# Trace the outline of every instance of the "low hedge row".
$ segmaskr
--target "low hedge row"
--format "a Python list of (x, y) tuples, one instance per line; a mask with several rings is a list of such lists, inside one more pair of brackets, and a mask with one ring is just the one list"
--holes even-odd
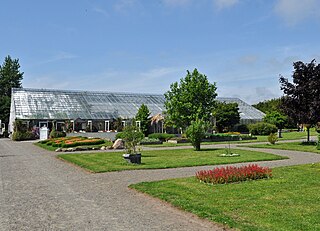
[(160, 141), (164, 141), (163, 142), (175, 137), (177, 136), (173, 134), (161, 133), (152, 133), (154, 134), (150, 134), (149, 133), (148, 138), (153, 139), (159, 139)]

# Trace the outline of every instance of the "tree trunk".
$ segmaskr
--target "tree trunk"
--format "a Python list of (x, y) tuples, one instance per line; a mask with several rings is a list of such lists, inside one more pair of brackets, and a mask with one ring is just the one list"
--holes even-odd
[(282, 138), (282, 129), (278, 129), (278, 138)]
[(310, 142), (310, 128), (308, 125), (307, 130), (307, 142)]
[(195, 149), (196, 151), (200, 151), (200, 142), (195, 145)]

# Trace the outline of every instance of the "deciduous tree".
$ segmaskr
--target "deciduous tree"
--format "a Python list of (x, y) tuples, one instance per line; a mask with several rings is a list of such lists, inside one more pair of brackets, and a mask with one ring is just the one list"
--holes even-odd
[(216, 119), (216, 124), (218, 131), (219, 132), (223, 132), (223, 130), (230, 130), (232, 126), (237, 125), (240, 121), (240, 117), (238, 105), (237, 103), (231, 103), (219, 102), (218, 101), (217, 106), (213, 112), (213, 115)]
[(292, 76), (293, 80), (292, 84), (287, 78), (280, 76), (280, 87), (284, 94), (282, 98), (282, 106), (284, 111), (292, 118), (298, 123), (306, 125), (307, 131), (307, 140), (310, 141), (310, 127), (320, 121), (320, 64), (316, 65), (315, 59), (308, 63), (304, 63), (300, 61), (293, 63), (294, 71)]
[(188, 71), (185, 78), (181, 78), (179, 83), (177, 82), (172, 83), (169, 91), (165, 93), (165, 105), (167, 117), (166, 118), (166, 122), (173, 126), (178, 127), (185, 128), (190, 125), (191, 121), (195, 121), (198, 119), (205, 121), (209, 121), (211, 113), (215, 107), (216, 103), (215, 99), (217, 95), (216, 90), (216, 83), (211, 84), (208, 80), (206, 75), (200, 74), (196, 68), (192, 73)]

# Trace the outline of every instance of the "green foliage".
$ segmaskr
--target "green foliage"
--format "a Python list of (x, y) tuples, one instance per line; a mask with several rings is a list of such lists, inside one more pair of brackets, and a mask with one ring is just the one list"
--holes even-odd
[(288, 116), (294, 119), (294, 121), (300, 124), (308, 124), (307, 130), (308, 132), (307, 140), (310, 140), (309, 130), (310, 126), (314, 125), (320, 121), (320, 90), (320, 64), (316, 65), (315, 60), (313, 60), (309, 63), (304, 63), (300, 61), (293, 63), (294, 71), (292, 76), (294, 81), (292, 83), (282, 76), (279, 78), (280, 87), (284, 94), (281, 104), (284, 111)]
[(26, 124), (25, 124), (20, 120), (15, 120), (14, 125), (14, 132), (27, 132), (28, 128), (27, 128)]
[(140, 121), (140, 129), (144, 134), (146, 137), (148, 134), (148, 132), (150, 124), (151, 121), (149, 117), (151, 113), (146, 105), (142, 104), (137, 113), (135, 119), (138, 121)]
[(240, 117), (238, 105), (237, 103), (230, 103), (218, 102), (216, 107), (213, 112), (213, 115), (216, 119), (216, 124), (218, 132), (229, 131), (230, 131), (232, 127), (240, 122)]
[(137, 146), (139, 143), (144, 137), (144, 135), (137, 127), (132, 125), (129, 125), (125, 127), (123, 131), (123, 138), (125, 142), (125, 144), (126, 152), (129, 154), (136, 154), (137, 152)]
[(164, 141), (163, 142), (168, 140), (176, 136), (174, 134), (158, 133), (152, 133), (154, 134), (150, 134), (149, 133), (148, 138), (155, 139), (159, 139), (160, 141)]
[(268, 140), (270, 143), (270, 144), (274, 145), (278, 140), (277, 134), (275, 133), (270, 133), (269, 137), (268, 135)]
[(249, 131), (248, 126), (244, 124), (237, 124), (233, 126), (232, 130), (233, 132), (248, 133)]
[(196, 68), (192, 73), (188, 71), (186, 77), (180, 79), (180, 83), (176, 82), (172, 83), (170, 87), (170, 90), (165, 93), (165, 100), (166, 115), (167, 113), (166, 120), (167, 125), (171, 125), (177, 127), (185, 128), (190, 125), (190, 121), (194, 121), (197, 119), (201, 119), (204, 121), (209, 121), (210, 117), (210, 114), (213, 110), (216, 104), (215, 99), (217, 95), (216, 90), (216, 84), (211, 84), (208, 80), (206, 76), (198, 72)]
[(261, 122), (254, 124), (250, 124), (249, 126), (249, 130), (252, 135), (268, 135), (272, 133), (276, 133), (277, 131), (277, 127), (275, 125), (263, 122)]
[(287, 122), (287, 116), (284, 115), (280, 113), (275, 111), (270, 111), (272, 112), (268, 112), (264, 118), (264, 122), (268, 123), (273, 124), (279, 129), (285, 128), (284, 127)]
[(17, 141), (32, 140), (36, 139), (35, 138), (34, 134), (30, 131), (14, 131), (12, 136), (12, 140)]
[(115, 139), (124, 139), (124, 135), (123, 132), (119, 132), (115, 135)]
[(200, 147), (202, 139), (205, 137), (205, 133), (207, 129), (208, 126), (207, 123), (202, 120), (198, 119), (196, 121), (192, 121), (190, 126), (187, 128), (186, 133), (187, 137), (191, 142), (196, 151), (200, 151)]
[(66, 133), (61, 131), (57, 131), (54, 129), (50, 132), (49, 137), (52, 138), (66, 137)]
[(279, 98), (274, 98), (276, 99), (266, 100), (253, 105), (252, 106), (261, 111), (265, 113), (266, 114), (272, 112), (277, 112), (282, 113), (281, 108), (281, 99)]
[(11, 88), (21, 88), (21, 82), (23, 78), (23, 72), (20, 72), (19, 67), (20, 69), (19, 60), (20, 59), (13, 59), (12, 60), (10, 56), (6, 56), (5, 59), (4, 63), (0, 66), (0, 120), (5, 123), (7, 124), (9, 121), (10, 112), (11, 94)]

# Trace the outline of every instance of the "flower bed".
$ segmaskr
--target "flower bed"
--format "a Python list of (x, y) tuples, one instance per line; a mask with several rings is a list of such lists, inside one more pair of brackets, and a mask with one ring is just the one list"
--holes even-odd
[(255, 164), (249, 164), (249, 165), (238, 167), (230, 166), (218, 168), (216, 168), (212, 170), (206, 170), (198, 171), (196, 174), (196, 178), (200, 180), (201, 182), (215, 184), (223, 184), (243, 181), (260, 179), (267, 178), (271, 178), (272, 176), (272, 171), (270, 168), (266, 167), (262, 167)]
[(60, 147), (64, 148), (81, 146), (90, 145), (97, 145), (105, 143), (105, 140), (104, 140), (100, 138), (96, 138), (78, 137), (63, 137), (61, 138), (55, 138), (42, 141), (39, 142), (39, 143), (54, 147)]

